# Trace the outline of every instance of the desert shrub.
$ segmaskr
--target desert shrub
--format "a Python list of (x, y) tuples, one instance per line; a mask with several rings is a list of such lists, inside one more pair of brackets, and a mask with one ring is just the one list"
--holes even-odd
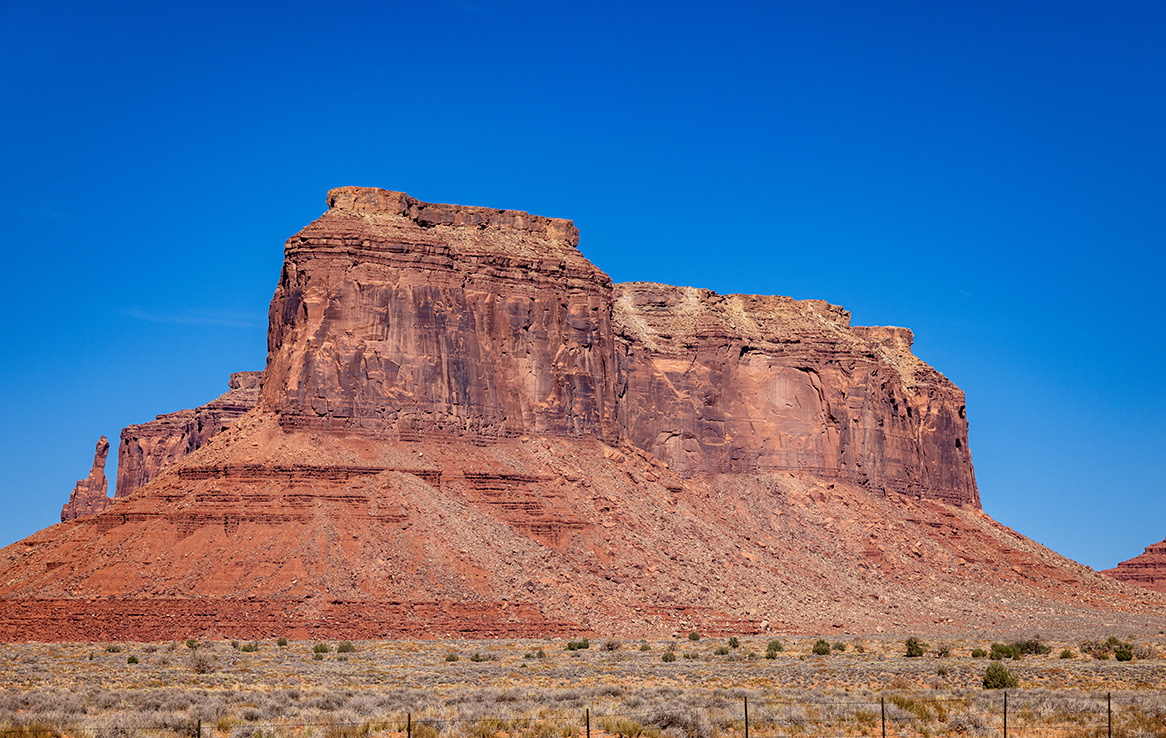
[(445, 655), (444, 660), (451, 663), (456, 662), (460, 659), (459, 655), (455, 653), (449, 653)]
[(776, 651), (772, 650), (767, 650), (765, 654), (765, 659), (776, 659)]
[(846, 649), (846, 643), (840, 642), (835, 642), (832, 646), (832, 650), (840, 652), (844, 652)]
[(670, 705), (665, 707), (658, 707), (648, 714), (646, 722), (650, 725), (668, 735), (685, 735), (691, 738), (712, 738), (715, 730), (704, 711), (687, 709), (677, 705)]
[(135, 664), (139, 663), (139, 660), (134, 655), (130, 655), (127, 659), (127, 664)]
[(944, 665), (940, 665), (937, 669), (937, 675), (943, 677), (941, 676), (946, 676), (950, 673), (948, 667)]
[(728, 655), (730, 651), (729, 646), (720, 646), (716, 648), (714, 653), (717, 655)]
[(928, 645), (916, 637), (912, 636), (905, 641), (906, 655), (908, 657), (922, 657), (925, 653)]
[(1010, 644), (1014, 654), (1018, 653), (1024, 655), (1046, 655), (1052, 652), (1052, 648), (1044, 644), (1038, 638), (1034, 638), (1024, 641), (1018, 641)]
[(286, 647), (288, 644), (288, 640), (283, 637), (279, 637), (276, 642), (278, 647)]
[(991, 647), (990, 659), (999, 661), (1006, 658), (1010, 658), (1018, 660), (1021, 658), (1021, 652), (1012, 645), (997, 643), (992, 643)]
[(195, 649), (199, 646), (199, 642), (194, 638), (190, 638), (186, 640), (186, 645), (188, 649)]
[(251, 642), (241, 646), (240, 650), (243, 652), (252, 653), (259, 651), (259, 646), (257, 642)]
[(1073, 654), (1071, 650), (1066, 648), (1060, 652), (1059, 658), (1064, 659), (1069, 659), (1073, 658)]
[(939, 658), (945, 658), (950, 656), (951, 652), (951, 646), (947, 644), (940, 644), (935, 650), (935, 655)]
[(566, 650), (571, 651), (589, 649), (590, 646), (589, 639), (585, 638), (577, 641), (573, 640), (568, 641), (566, 645)]
[(236, 650), (240, 648), (240, 642), (237, 640), (231, 640), (230, 643), (231, 647)]
[(1004, 665), (999, 663), (993, 663), (988, 666), (985, 672), (982, 682), (984, 689), (1007, 689), (1017, 687), (1018, 681)]
[(355, 646), (349, 641), (343, 641), (338, 644), (337, 649), (336, 649), (338, 653), (352, 653), (356, 651)]
[(971, 657), (976, 658), (983, 658), (988, 656), (988, 652), (981, 648), (976, 648), (971, 651)]
[(692, 641), (699, 641), (701, 637), (697, 631), (693, 630), (688, 634), (688, 639)]
[(105, 649), (106, 652), (111, 653), (117, 653), (121, 651), (121, 647), (116, 645), (108, 645)]
[(683, 658), (687, 660), (693, 660), (697, 658), (697, 654), (689, 652), (682, 653)]
[(320, 642), (315, 644), (313, 648), (313, 653), (320, 654), (325, 654), (331, 652), (331, 647), (326, 643)]
[(544, 649), (540, 648), (535, 654), (536, 658), (541, 659), (546, 659), (547, 655)]
[(607, 639), (602, 645), (602, 650), (610, 652), (615, 651), (620, 649), (622, 645), (619, 640), (611, 639)]
[(737, 636), (733, 636), (728, 639), (728, 646), (731, 648), (736, 649), (740, 647), (740, 642)]
[(198, 651), (197, 649), (192, 652), (189, 661), (190, 668), (196, 673), (201, 674), (212, 672), (214, 664), (212, 657), (204, 651)]
[(1133, 647), (1133, 654), (1136, 659), (1141, 660), (1155, 658), (1156, 654), (1152, 645), (1146, 644), (1139, 644), (1134, 646)]
[(1133, 660), (1133, 651), (1129, 648), (1119, 648), (1114, 650), (1114, 655), (1117, 661), (1127, 662)]
[(819, 639), (812, 648), (812, 653), (816, 655), (828, 655), (831, 649), (830, 645), (825, 639)]
[(676, 659), (676, 654), (672, 651), (666, 651), (662, 656), (662, 662), (674, 662)]
[(647, 643), (645, 642), (640, 645), (639, 650), (643, 652), (650, 651), (652, 647)]
[(324, 660), (324, 654), (319, 652), (315, 652), (314, 654), (313, 652), (313, 660)]
[(784, 647), (780, 640), (771, 640), (767, 646), (767, 651), (774, 652), (780, 652), (784, 651)]

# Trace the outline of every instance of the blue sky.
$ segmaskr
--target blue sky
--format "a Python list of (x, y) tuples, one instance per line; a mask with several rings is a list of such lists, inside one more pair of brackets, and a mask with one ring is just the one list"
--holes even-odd
[(19, 3), (0, 0), (0, 208), (7, 279), (7, 339), (2, 343), (3, 421), (0, 425), (0, 545), (54, 523), (76, 480), (87, 474), (96, 439), (161, 413), (197, 406), (225, 391), (229, 372), (264, 367), (266, 315), (287, 238), (322, 212), (328, 188), (353, 184), (403, 190), (423, 200), (519, 209), (576, 220), (584, 254), (618, 281), (649, 280), (736, 292), (826, 299), (850, 309), (856, 325), (905, 325), (916, 333), (916, 353), (967, 391), (972, 452), (986, 512), (1019, 531), (1095, 569), (1109, 567), (1166, 537), (1162, 290), (1166, 181), (1166, 5), (1160, 2), (592, 3), (554, 9), (545, 4), (470, 0), (417, 3), (107, 3)]

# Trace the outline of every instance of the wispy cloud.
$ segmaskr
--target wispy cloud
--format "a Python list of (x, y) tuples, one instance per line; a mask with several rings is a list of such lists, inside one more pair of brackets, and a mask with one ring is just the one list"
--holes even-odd
[(250, 328), (266, 325), (267, 316), (251, 313), (223, 310), (190, 310), (168, 311), (148, 310), (136, 307), (123, 311), (124, 315), (135, 319), (158, 323), (217, 326), (241, 328)]

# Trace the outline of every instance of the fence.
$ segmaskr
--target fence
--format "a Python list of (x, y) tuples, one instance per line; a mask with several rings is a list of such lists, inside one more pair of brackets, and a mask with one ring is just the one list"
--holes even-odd
[(407, 712), (359, 721), (284, 722), (196, 721), (186, 726), (150, 726), (124, 721), (53, 727), (39, 723), (0, 729), (0, 738), (122, 738), (146, 738), (189, 735), (193, 738), (275, 738), (286, 735), (328, 738), (361, 738), (394, 733), (409, 738), (437, 738), (444, 735), (483, 738), (531, 738), (619, 736), (623, 738), (651, 738), (663, 732), (694, 738), (879, 738), (979, 736), (1002, 738), (1166, 738), (1166, 702), (1160, 692), (1126, 693), (1116, 703), (1111, 694), (1084, 694), (1072, 700), (1033, 691), (1016, 694), (1007, 691), (970, 696), (922, 698), (908, 693), (891, 693), (877, 699), (752, 700), (744, 696), (739, 702), (722, 699), (703, 706), (688, 704), (658, 705), (642, 711), (595, 712), (591, 710), (545, 709), (521, 716), (505, 713), (444, 716)]

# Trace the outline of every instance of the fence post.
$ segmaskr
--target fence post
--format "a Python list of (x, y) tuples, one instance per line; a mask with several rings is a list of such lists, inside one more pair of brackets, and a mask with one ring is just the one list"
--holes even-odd
[(1003, 724), (1003, 738), (1007, 738), (1008, 712), (1008, 694), (1006, 690), (1004, 693), (1004, 701)]
[(589, 707), (585, 712), (586, 734), (586, 738), (591, 738), (590, 730)]
[(411, 712), (407, 714), (407, 738), (411, 738)]
[(886, 738), (886, 731), (885, 708), (885, 696), (880, 696), (881, 719), (882, 733), (882, 738)]
[(197, 738), (201, 738), (201, 719), (198, 719), (197, 724), (196, 731), (197, 729)]
[(749, 725), (748, 702), (747, 695), (744, 699), (744, 738), (749, 738)]
[(1112, 738), (1112, 716), (1111, 697), (1111, 693), (1107, 692), (1107, 713), (1108, 727), (1107, 734), (1109, 738)]

